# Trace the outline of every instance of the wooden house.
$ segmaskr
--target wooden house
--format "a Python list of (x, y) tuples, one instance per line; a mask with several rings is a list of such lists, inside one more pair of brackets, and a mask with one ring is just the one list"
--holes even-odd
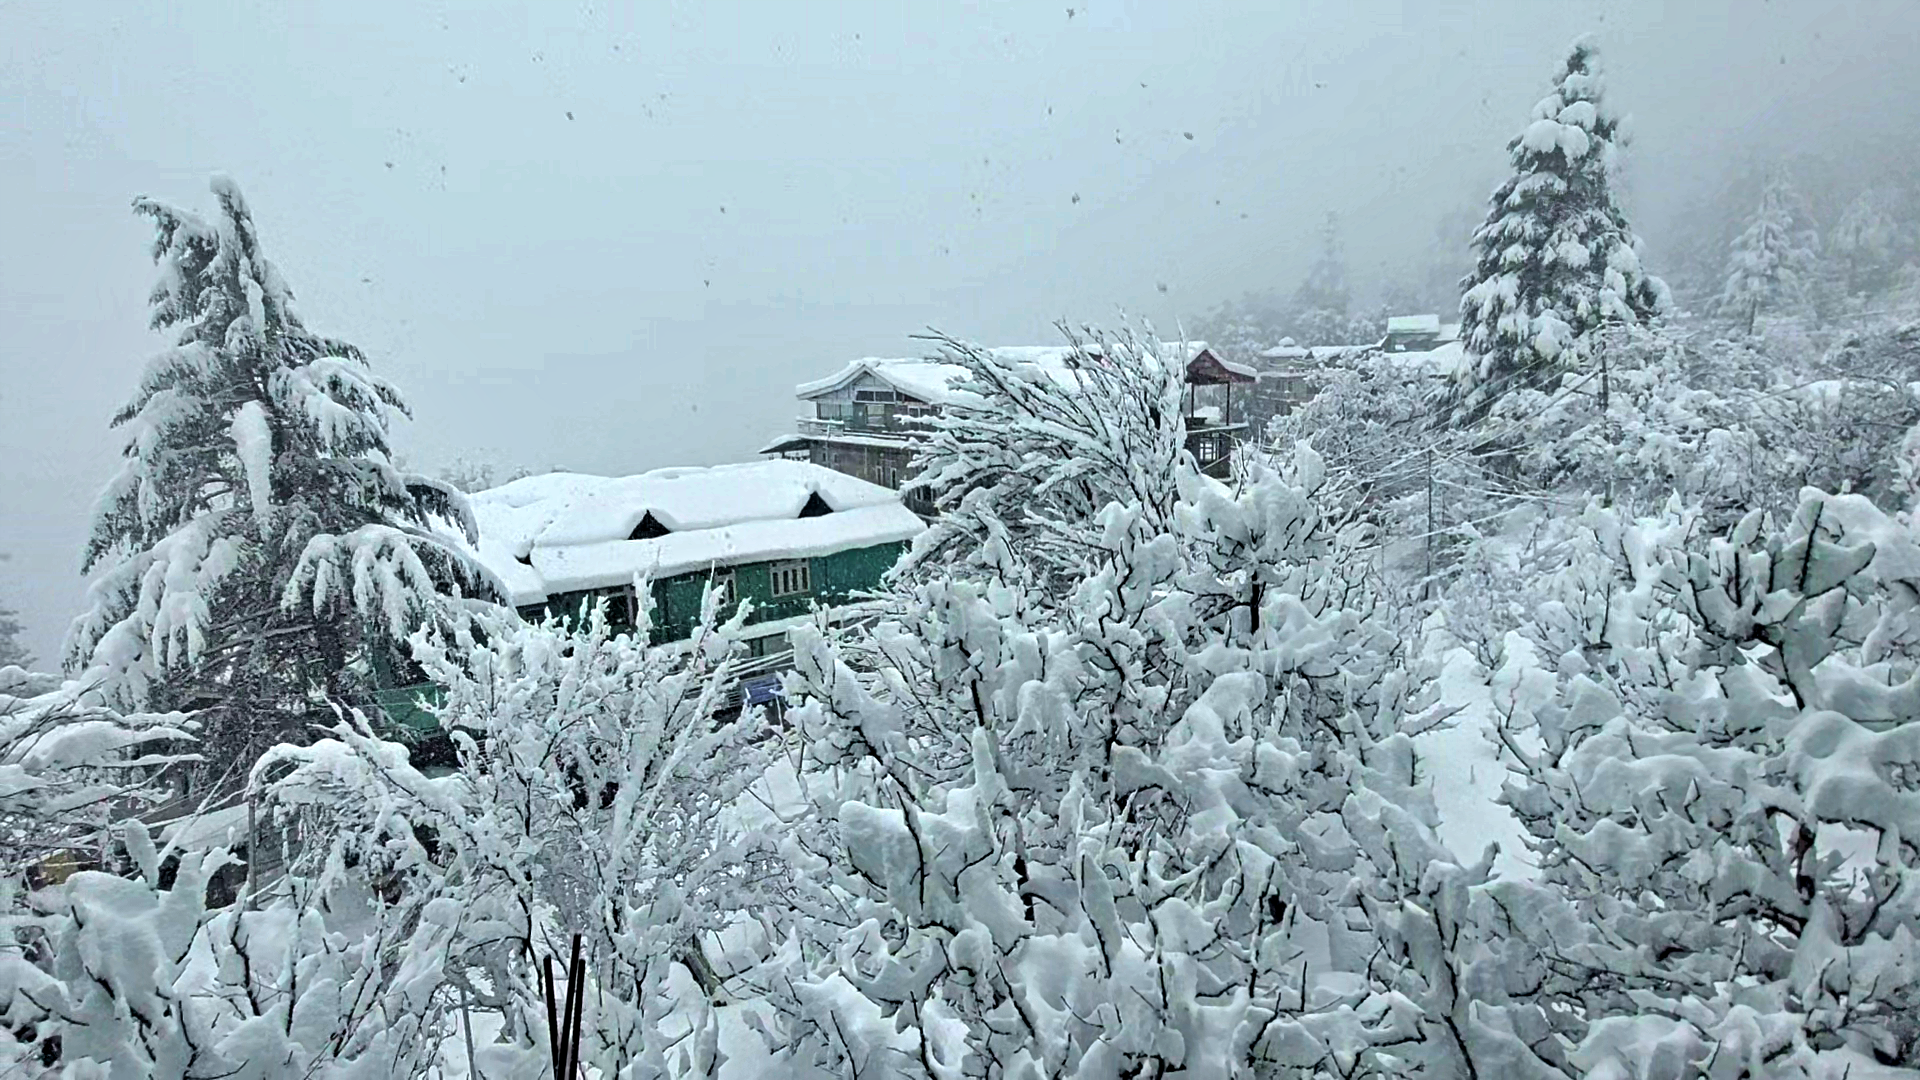
[[(925, 518), (933, 514), (932, 492), (916, 482), (911, 462), (929, 419), (967, 401), (969, 395), (955, 388), (968, 376), (966, 368), (934, 359), (867, 358), (853, 362), (834, 375), (798, 386), (795, 394), (812, 412), (797, 419), (796, 430), (764, 445), (760, 453), (825, 467), (902, 493), (903, 504)], [(1245, 422), (1231, 430), (1203, 410), (1208, 401), (1190, 402), (1206, 431), (1190, 427), (1189, 448), (1207, 455), (1202, 465), (1213, 466), (1225, 460), (1232, 442), (1245, 435)], [(1031, 363), (1071, 387), (1075, 377), (1068, 363), (1072, 346), (1022, 346), (991, 349), (996, 358), (1016, 363)], [(1250, 368), (1233, 375), (1204, 343), (1163, 344), (1168, 359), (1180, 361), (1182, 349), (1191, 375), (1196, 369), (1209, 387), (1223, 386), (1228, 379), (1239, 381)]]
[(757, 656), (786, 649), (784, 631), (819, 605), (832, 608), (880, 585), (882, 577), (924, 525), (890, 489), (805, 461), (774, 460), (700, 468), (665, 469), (618, 479), (562, 473), (528, 477), (469, 497), (481, 534), (476, 556), (508, 586), (514, 606), (526, 617), (580, 618), (590, 604), (604, 600), (617, 631), (635, 627), (641, 599), (633, 593), (636, 575), (647, 581), (652, 642), (682, 641), (699, 621), (702, 591), (711, 581), (730, 598), (750, 600), (749, 648)]
[(1390, 316), (1385, 336), (1380, 345), (1381, 350), (1390, 353), (1413, 352), (1430, 352), (1458, 339), (1459, 324), (1443, 324), (1437, 314)]

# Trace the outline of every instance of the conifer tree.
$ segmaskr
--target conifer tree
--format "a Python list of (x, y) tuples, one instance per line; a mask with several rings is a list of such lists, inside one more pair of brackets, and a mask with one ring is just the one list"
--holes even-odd
[(1802, 298), (1813, 263), (1812, 244), (1796, 222), (1791, 189), (1783, 177), (1775, 176), (1765, 185), (1759, 205), (1747, 227), (1732, 244), (1718, 308), (1724, 314), (1744, 321), (1746, 332), (1751, 333), (1760, 309), (1779, 307)]
[(253, 217), (234, 182), (217, 176), (211, 186), (220, 210), (212, 221), (143, 197), (133, 207), (156, 226), (153, 255), (162, 272), (151, 296), (153, 328), (174, 333), (174, 344), (148, 362), (131, 400), (112, 420), (126, 434), (122, 466), (97, 503), (82, 570), (102, 569), (69, 633), (64, 662), (118, 708), (201, 709), (209, 757), (236, 761), (304, 731), (327, 697), (352, 697), (366, 686), (359, 674), (383, 642), (400, 641), (441, 603), (437, 589), (491, 596), (493, 579), (430, 530), (435, 516), (475, 531), (462, 498), (445, 484), (396, 470), (388, 446), (388, 414), (406, 409), (396, 389), (373, 374), (358, 347), (311, 332), (293, 312), (291, 290), (262, 252)]
[(1292, 321), (1294, 336), (1302, 343), (1308, 345), (1343, 344), (1349, 341), (1351, 298), (1341, 246), (1337, 216), (1329, 212), (1321, 229), (1321, 251), (1293, 296), (1295, 314)]
[(1884, 207), (1885, 199), (1876, 191), (1868, 190), (1860, 193), (1849, 205), (1827, 236), (1827, 250), (1838, 265), (1848, 293), (1875, 292), (1889, 286), (1899, 228)]
[(1609, 319), (1636, 323), (1666, 308), (1666, 284), (1642, 271), (1636, 238), (1611, 190), (1618, 149), (1618, 119), (1605, 107), (1592, 44), (1583, 40), (1573, 46), (1552, 91), (1534, 106), (1528, 126), (1508, 144), (1513, 175), (1494, 192), (1486, 219), (1473, 235), (1474, 270), (1462, 281), (1461, 334), (1473, 362), (1462, 367), (1451, 392), (1456, 422), (1477, 418), (1510, 389), (1552, 387), (1562, 372), (1580, 367), (1588, 333)]

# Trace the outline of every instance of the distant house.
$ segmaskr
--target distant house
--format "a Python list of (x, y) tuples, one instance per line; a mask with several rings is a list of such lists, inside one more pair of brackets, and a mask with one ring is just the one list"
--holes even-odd
[(1247, 419), (1258, 432), (1275, 416), (1286, 415), (1312, 399), (1339, 371), (1354, 369), (1388, 357), (1398, 366), (1436, 377), (1449, 373), (1458, 365), (1461, 351), (1458, 324), (1443, 324), (1435, 314), (1390, 317), (1386, 336), (1378, 343), (1305, 347), (1288, 340), (1260, 354), (1259, 378), (1253, 389)]
[(1387, 331), (1380, 347), (1390, 353), (1431, 351), (1458, 338), (1459, 324), (1442, 324), (1437, 314), (1391, 316), (1388, 321)]
[[(968, 377), (967, 368), (935, 359), (870, 358), (854, 361), (832, 376), (796, 386), (796, 395), (813, 413), (798, 419), (796, 432), (779, 436), (759, 452), (819, 466), (902, 492), (903, 504), (924, 517), (933, 514), (932, 491), (913, 482), (912, 458), (929, 419), (972, 398), (957, 386)], [(992, 348), (994, 356), (1012, 363), (1031, 363), (1069, 387), (1077, 385), (1068, 360), (1075, 350), (1069, 346), (1024, 346)], [(1206, 468), (1224, 461), (1229, 433), (1203, 416), (1201, 426), (1190, 425), (1188, 444)], [(1203, 342), (1185, 345), (1190, 374), (1203, 357), (1220, 364), (1220, 359)], [(1169, 359), (1177, 358), (1181, 345), (1163, 344)], [(1202, 364), (1203, 377), (1212, 378), (1213, 367)], [(1190, 413), (1201, 405), (1189, 396)]]
[(647, 578), (652, 606), (651, 640), (660, 644), (685, 639), (699, 621), (702, 591), (711, 580), (730, 598), (749, 599), (748, 646), (754, 657), (786, 649), (785, 631), (819, 605), (831, 608), (881, 584), (882, 577), (924, 525), (891, 490), (824, 467), (802, 462), (775, 460), (713, 467), (663, 469), (618, 479), (561, 472), (527, 477), (469, 497), (481, 533), (476, 555), (508, 587), (512, 604), (526, 617), (580, 618), (589, 604), (605, 599), (615, 629), (633, 628), (638, 610), (633, 585), (636, 574)]
[(1263, 351), (1248, 416), (1256, 431), (1261, 431), (1274, 416), (1285, 415), (1314, 397), (1334, 373), (1351, 364), (1353, 358), (1375, 347), (1371, 345), (1298, 346), (1290, 339), (1283, 339), (1280, 345)]

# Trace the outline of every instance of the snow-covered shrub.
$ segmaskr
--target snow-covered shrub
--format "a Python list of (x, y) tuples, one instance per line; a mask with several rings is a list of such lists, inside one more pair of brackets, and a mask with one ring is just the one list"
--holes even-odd
[[(119, 714), (93, 700), (85, 686), (14, 667), (0, 672), (0, 1073), (60, 1059), (63, 1041), (71, 1054), (88, 1011), (114, 1008), (73, 965), (63, 943), (77, 933), (68, 897), (106, 875), (78, 871), (101, 860), (118, 821), (167, 797), (167, 769), (189, 756), (194, 724), (181, 714)], [(96, 927), (94, 940), (113, 945), (111, 923)], [(110, 980), (131, 971), (116, 965), (110, 971), (96, 967), (92, 974)], [(94, 994), (94, 1006), (83, 1006), (69, 993)], [(53, 886), (35, 894), (25, 890)]]
[(498, 1041), (479, 1049), (489, 1076), (545, 1060), (548, 1030), (537, 976), (540, 957), (565, 956), (571, 933), (582, 934), (589, 982), (581, 1061), (607, 1075), (709, 1074), (716, 1065), (716, 1019), (704, 996), (676, 1004), (666, 989), (673, 968), (684, 965), (708, 996), (719, 992), (707, 944), (746, 908), (781, 891), (767, 872), (773, 844), (723, 813), (761, 773), (765, 761), (745, 740), (745, 721), (718, 718), (745, 610), (723, 625), (714, 595), (687, 647), (649, 648), (644, 634), (613, 636), (598, 609), (577, 633), (481, 615), (414, 636), (415, 657), (447, 695), (436, 711), (456, 746), (458, 762), (448, 775), (427, 777), (409, 763), (404, 749), (349, 721), (312, 747), (279, 747), (255, 771), (263, 779), (291, 767), (267, 785), (278, 817), (323, 840), (302, 854), (297, 866), (337, 897), (381, 897), (372, 917), (382, 925), (439, 927), (429, 942), (408, 946), (403, 961), (419, 968), (411, 1022), (421, 1030), (449, 1031), (461, 1001), (506, 1019)]
[(958, 560), (989, 566), (1012, 582), (1016, 565), (1032, 576), (1033, 587), (1057, 591), (1070, 587), (1086, 560), (1084, 534), (1100, 509), (1115, 501), (1139, 506), (1154, 528), (1166, 523), (1175, 496), (1168, 479), (1185, 449), (1182, 410), (1185, 365), (1169, 360), (1151, 332), (1076, 333), (1063, 326), (1071, 350), (1063, 367), (1022, 362), (952, 338), (941, 338), (944, 359), (967, 372), (952, 388), (973, 397), (935, 421), (915, 460), (921, 476), (933, 489), (940, 515), (919, 538), (897, 572), (907, 575), (948, 572)]
[(1483, 426), (1489, 439), (1513, 449), (1510, 465), (1514, 481), (1541, 492), (1609, 496), (1619, 505), (1652, 511), (1674, 495), (1704, 511), (1709, 528), (1728, 528), (1753, 506), (1791, 513), (1803, 486), (1865, 493), (1884, 504), (1901, 498), (1898, 445), (1920, 415), (1920, 397), (1897, 379), (1868, 374), (1874, 364), (1895, 366), (1902, 355), (1899, 337), (1864, 339), (1834, 353), (1822, 366), (1853, 374), (1813, 381), (1760, 383), (1752, 369), (1761, 357), (1734, 342), (1693, 343), (1662, 327), (1616, 327), (1599, 334), (1591, 347), (1603, 368), (1565, 376), (1550, 390), (1515, 389), (1496, 405)]
[(1692, 1076), (1690, 1060), (1743, 1062), (1767, 1076), (1836, 1076), (1864, 1056), (1908, 1067), (1920, 1065), (1920, 976), (1912, 946), (1920, 911), (1904, 894), (1920, 863), (1910, 843), (1915, 800), (1907, 774), (1920, 755), (1920, 667), (1914, 626), (1920, 556), (1910, 524), (1884, 514), (1859, 495), (1833, 496), (1809, 491), (1785, 528), (1770, 531), (1757, 510), (1722, 537), (1706, 538), (1677, 504), (1662, 518), (1636, 522), (1599, 509), (1588, 515), (1597, 550), (1612, 556), (1611, 571), (1582, 567), (1578, 601), (1546, 613), (1533, 631), (1537, 645), (1559, 668), (1560, 693), (1537, 711), (1534, 748), (1512, 744), (1525, 776), (1505, 797), (1534, 837), (1543, 878), (1580, 912), (1585, 937), (1532, 938), (1559, 968), (1583, 973), (1576, 1059), (1591, 1075)]
[[(798, 827), (788, 854), (814, 898), (769, 935), (768, 954), (749, 979), (778, 1014), (768, 1042), (790, 1065), (828, 1075), (915, 1076), (1323, 1075), (1379, 1075), (1445, 1038), (1417, 1009), (1369, 975), (1370, 933), (1359, 894), (1365, 863), (1341, 818), (1377, 758), (1409, 759), (1409, 681), (1397, 638), (1370, 596), (1367, 573), (1315, 505), (1326, 467), (1306, 448), (1279, 474), (1255, 461), (1233, 488), (1202, 476), (1165, 448), (1154, 411), (1100, 412), (1102, 398), (1088, 398), (1091, 431), (1113, 431), (1099, 506), (1087, 495), (1048, 525), (1075, 548), (1015, 545), (905, 586), (879, 625), (834, 637), (799, 634), (789, 716), (814, 767), (802, 778), (819, 814)], [(1008, 464), (985, 456), (985, 477), (1074, 478), (1062, 454), (1077, 434)], [(1033, 407), (1012, 394), (1008, 410), (985, 419), (994, 402), (947, 429), (957, 445), (1066, 406)], [(1034, 588), (1029, 557), (1072, 586), (1063, 593)], [(1159, 378), (1150, 372), (1119, 400), (1156, 403)], [(967, 480), (969, 459), (954, 454), (949, 479)], [(1028, 383), (1021, 393), (1071, 395)]]

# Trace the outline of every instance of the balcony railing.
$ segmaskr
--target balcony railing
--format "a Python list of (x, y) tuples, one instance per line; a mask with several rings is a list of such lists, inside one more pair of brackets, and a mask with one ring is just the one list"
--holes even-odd
[(886, 436), (909, 436), (919, 434), (926, 430), (926, 418), (898, 416), (890, 424), (878, 417), (852, 420), (826, 419), (815, 417), (796, 417), (797, 430), (802, 435), (829, 436), (848, 434), (866, 434)]

